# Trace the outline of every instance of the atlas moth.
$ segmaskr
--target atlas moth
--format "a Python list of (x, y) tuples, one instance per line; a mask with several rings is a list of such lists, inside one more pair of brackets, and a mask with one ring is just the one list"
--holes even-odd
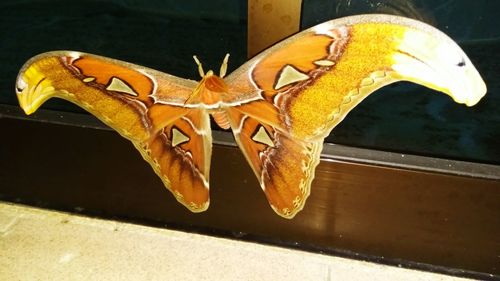
[(61, 98), (77, 104), (94, 115), (133, 143), (178, 201), (195, 213), (203, 211), (209, 207), (209, 181), (212, 144), (210, 115), (222, 129), (231, 129), (237, 143), (254, 172), (272, 208), (282, 217), (293, 218), (303, 207), (309, 194), (325, 137), (359, 103), (370, 94), (381, 87), (402, 80), (414, 82), (449, 95), (456, 102), (472, 106), (486, 94), (486, 86), (473, 64), (457, 44), (437, 29), (416, 20), (390, 15), (360, 15), (329, 21), (303, 31), (269, 48), (226, 76), (228, 56), (225, 57), (218, 75), (211, 70), (205, 72), (200, 62), (194, 56), (201, 77), (200, 81), (184, 79), (141, 66), (104, 57), (73, 51), (59, 51), (44, 53), (30, 59), (21, 69), (17, 80), (16, 91), (21, 106), (27, 114), (34, 113), (45, 100), (54, 97)]

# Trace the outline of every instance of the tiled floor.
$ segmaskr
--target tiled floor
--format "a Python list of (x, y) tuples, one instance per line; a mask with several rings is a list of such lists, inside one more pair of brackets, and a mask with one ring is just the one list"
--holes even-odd
[(181, 232), (84, 217), (63, 213), (4, 203), (0, 203), (0, 280), (285, 280), (289, 281), (300, 280), (465, 280), (448, 276), (399, 268), (281, 248)]

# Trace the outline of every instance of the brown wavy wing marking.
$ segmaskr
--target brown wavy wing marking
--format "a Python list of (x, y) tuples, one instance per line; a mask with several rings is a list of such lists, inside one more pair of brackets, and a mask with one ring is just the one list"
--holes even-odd
[(322, 142), (304, 142), (293, 138), (277, 130), (272, 127), (234, 109), (230, 109), (228, 113), (236, 140), (257, 177), (262, 188), (271, 206), (276, 213), (286, 218), (293, 218), (303, 207), (310, 192), (310, 186), (314, 176), (314, 171), (320, 159), (320, 154), (322, 147)]
[(209, 170), (211, 151), (211, 134), (208, 113), (201, 110), (191, 110), (188, 114), (165, 127), (160, 131), (147, 143), (136, 143), (136, 146), (142, 154), (146, 161), (148, 161), (159, 176), (178, 201), (194, 212), (200, 212), (206, 210), (209, 204)]
[(88, 83), (96, 83), (106, 87), (105, 89), (111, 89), (111, 91), (132, 96), (141, 101), (147, 105), (151, 105), (151, 100), (149, 97), (153, 92), (155, 88), (155, 81), (150, 77), (132, 68), (126, 67), (122, 65), (110, 63), (104, 60), (94, 57), (85, 55), (78, 58), (66, 57), (62, 57), (62, 60), (67, 63), (68, 66), (76, 68), (79, 74), (83, 76), (82, 79), (88, 81)]
[(68, 65), (77, 68), (79, 73), (86, 79), (91, 86), (102, 88), (111, 94), (134, 103), (143, 110), (144, 120), (151, 128), (151, 133), (154, 137), (138, 148), (152, 166), (155, 171), (174, 195), (177, 200), (193, 211), (203, 211), (208, 207), (209, 197), (208, 192), (209, 170), (211, 149), (210, 128), (206, 126), (207, 113), (199, 110), (191, 110), (178, 106), (173, 106), (156, 102), (152, 95), (159, 92), (162, 98), (167, 91), (174, 92), (190, 93), (191, 89), (182, 90), (182, 86), (168, 81), (161, 81), (157, 92), (156, 80), (151, 76), (132, 68), (117, 64), (103, 63), (102, 59), (91, 57), (82, 57), (71, 61)]

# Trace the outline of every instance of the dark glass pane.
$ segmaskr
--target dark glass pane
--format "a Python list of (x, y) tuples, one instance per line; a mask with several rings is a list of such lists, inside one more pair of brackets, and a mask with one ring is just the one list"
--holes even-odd
[(326, 141), (330, 142), (400, 152), (493, 163), (500, 163), (500, 147), (496, 144), (500, 134), (500, 54), (500, 18), (498, 14), (500, 7), (500, 1), (480, 0), (476, 1), (454, 0), (445, 1), (423, 0), (395, 0), (389, 1), (361, 0), (357, 1), (345, 0), (303, 0), (302, 29), (332, 19), (345, 16), (368, 13), (384, 13), (400, 15), (420, 20), (429, 23), (451, 36), (466, 52), (486, 82), (488, 89), (486, 97), (475, 107), (469, 108), (455, 103), (447, 96), (412, 83), (399, 83), (383, 88), (363, 101), (332, 133)]
[[(194, 0), (182, 1), (171, 0), (165, 1), (120, 1), (116, 0), (102, 1), (90, 1), (3, 1), (0, 5), (0, 60), (2, 64), (0, 71), (0, 103), (17, 105), (14, 89), (16, 75), (19, 69), (26, 60), (39, 53), (54, 50), (74, 50), (106, 56), (142, 65), (185, 78), (198, 80), (199, 76), (192, 55), (197, 54), (206, 68), (218, 69), (226, 52), (231, 54), (229, 69), (231, 71), (246, 61), (246, 1), (227, 1), (223, 0), (201, 1)], [(44, 104), (43, 108), (81, 112), (83, 110), (64, 101), (53, 99)]]
[[(217, 69), (225, 52), (231, 53), (230, 71), (244, 63), (246, 51), (246, 1), (170, 1), (12, 1), (0, 3), (0, 28), (2, 32), (2, 43), (0, 47), (0, 58), (2, 62), (0, 81), (0, 103), (17, 105), (13, 87), (18, 68), (30, 57), (41, 52), (60, 49), (77, 50), (107, 56), (146, 66), (185, 78), (198, 79), (198, 74), (190, 56), (199, 55), (206, 67)], [(402, 1), (336, 1), (304, 0), (302, 23), (303, 28), (334, 18), (354, 14), (380, 12), (403, 15), (425, 21), (439, 28), (458, 41), (468, 54), (486, 81), (489, 90), (487, 96), (476, 107), (468, 108), (455, 104), (446, 96), (411, 83), (400, 83), (384, 88), (364, 101), (332, 133), (326, 141), (356, 146), (483, 162), (500, 163), (500, 148), (494, 144), (500, 133), (500, 113), (495, 109), (500, 103), (498, 66), (500, 61), (498, 54), (500, 31), (496, 28), (500, 23), (494, 12), (500, 8), (500, 3), (493, 1), (448, 1), (438, 4), (428, 0)], [(53, 98), (43, 108), (82, 112), (77, 106)]]

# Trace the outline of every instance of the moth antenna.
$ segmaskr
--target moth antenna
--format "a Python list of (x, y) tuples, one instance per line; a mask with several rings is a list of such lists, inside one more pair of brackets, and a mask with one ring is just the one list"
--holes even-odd
[(199, 61), (196, 55), (193, 55), (193, 58), (198, 67), (199, 75), (203, 78), (205, 75), (201, 62)]
[(226, 74), (227, 70), (228, 60), (230, 55), (231, 54), (227, 53), (224, 58), (222, 64), (220, 68), (220, 72), (219, 75), (222, 79)]

